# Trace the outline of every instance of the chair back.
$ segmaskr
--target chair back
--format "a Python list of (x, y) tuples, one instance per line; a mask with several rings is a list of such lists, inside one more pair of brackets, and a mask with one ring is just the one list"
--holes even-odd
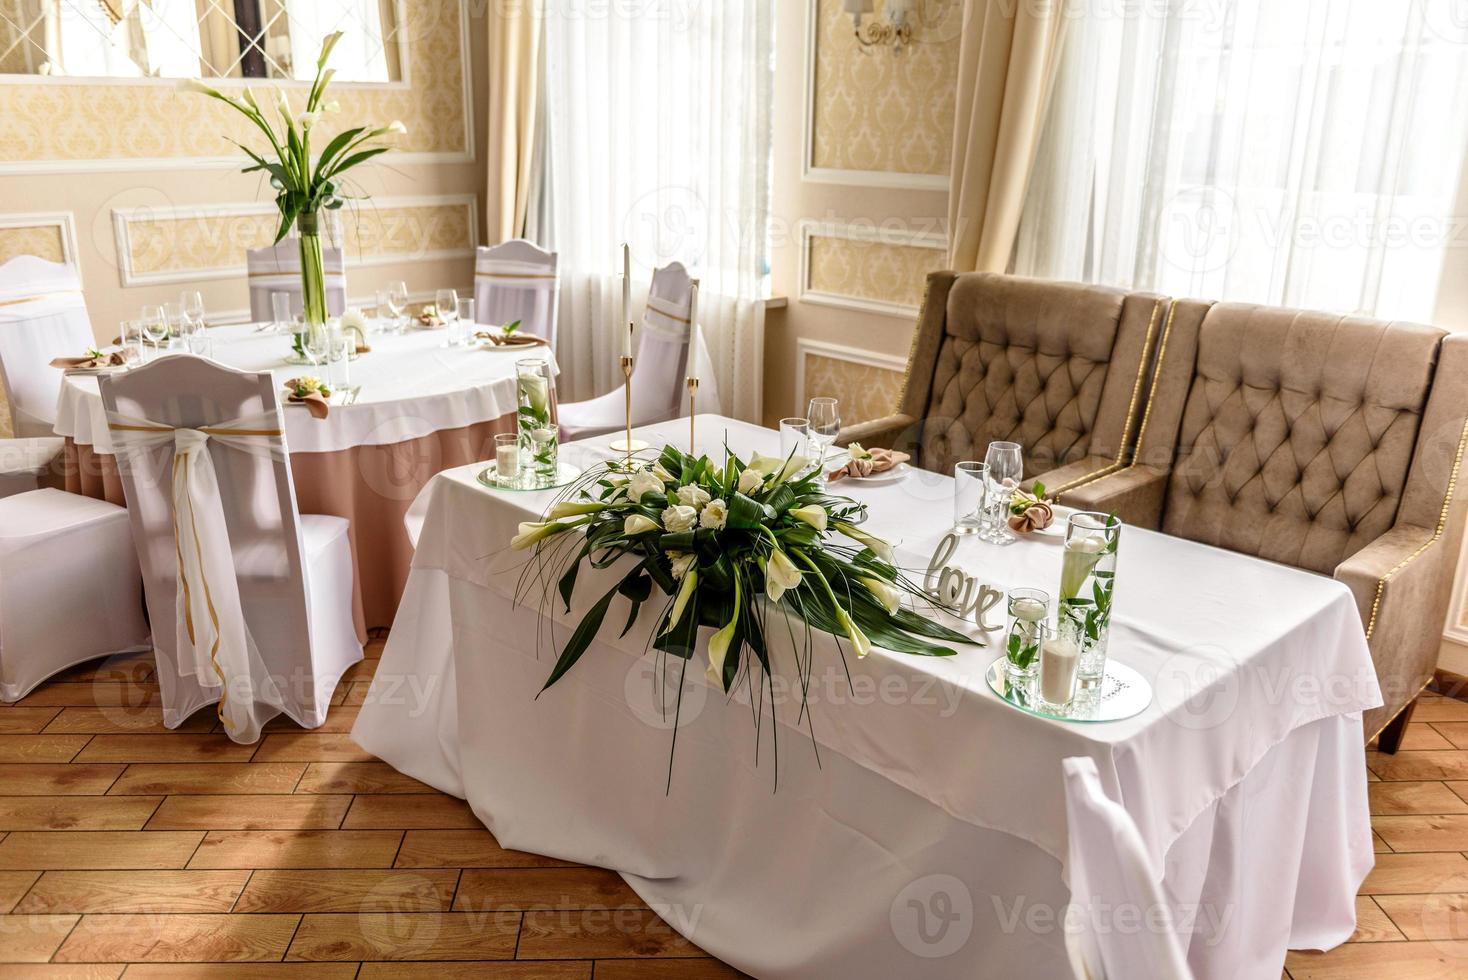
[(1145, 977), (1151, 980), (1192, 980), (1183, 945), (1174, 928), (1172, 909), (1166, 902), (1137, 827), (1125, 809), (1105, 793), (1094, 759), (1082, 757), (1063, 760), (1069, 845), (1066, 866), (1072, 905), (1066, 918), (1066, 942), (1076, 980), (1123, 980)]
[(50, 367), (50, 361), (57, 356), (78, 356), (97, 343), (85, 306), (80, 279), (74, 266), (51, 262), (25, 254), (0, 265), (0, 378), (10, 405), (14, 435), (27, 438), (53, 435), (57, 404), (63, 377), (61, 369)]
[(1095, 455), (1119, 460), (1139, 427), (1149, 354), (1155, 346), (1167, 305), (1161, 297), (1086, 284), (1041, 281), (992, 273), (931, 273), (909, 365), (909, 378), (901, 411), (923, 421), (917, 462), (932, 471), (949, 472), (958, 460), (983, 460), (991, 441), (1012, 441), (1021, 445), (1027, 478)]
[(476, 254), (475, 291), (475, 321), (489, 328), (501, 327), (517, 320), (522, 321), (518, 331), (543, 338), (555, 348), (559, 289), (558, 253), (545, 251), (524, 239), (514, 239), (492, 247), (479, 247)]
[(1209, 308), (1200, 325), (1166, 496), (1162, 530), (1168, 533), (1329, 575), (1342, 561), (1392, 528), (1405, 487), (1445, 332), (1432, 327), (1351, 316), (1222, 302)]
[[(301, 282), (299, 238), (289, 237), (272, 246), (247, 250), (247, 273), (249, 284), (251, 319), (256, 322), (267, 322), (273, 319), (271, 294), (281, 292), (291, 295), (291, 309), (293, 316), (304, 313), (304, 296)], [(346, 279), (344, 253), (340, 247), (322, 247), (327, 309), (330, 316), (341, 316), (346, 310)]]
[[(271, 678), (285, 679), (279, 686), (287, 704), (311, 705), (314, 687), (299, 517), (274, 381), (269, 372), (247, 374), (192, 355), (171, 355), (129, 372), (100, 378), (101, 397), (110, 420), (138, 420), (175, 429), (198, 429), (263, 415), (272, 420), (268, 434), (252, 440), (248, 451), (212, 438), (206, 448), (214, 467), (236, 575), (240, 610), (260, 663)], [(173, 441), (145, 448), (114, 437), (119, 469), (143, 576), (146, 601), (152, 623), (176, 623), (181, 541), (188, 542), (187, 529), (176, 530), (172, 490)], [(179, 671), (179, 652), (173, 630), (154, 629), (164, 706), (209, 703), (187, 670)]]
[(694, 280), (680, 262), (654, 270), (640, 332), (634, 369), (633, 400), (633, 416), (635, 424), (643, 424), (675, 418), (686, 401), (685, 385), (693, 330), (690, 321)]

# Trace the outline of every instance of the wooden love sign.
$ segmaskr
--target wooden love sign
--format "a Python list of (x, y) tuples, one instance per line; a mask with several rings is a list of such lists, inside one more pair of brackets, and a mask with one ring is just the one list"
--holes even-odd
[(1000, 624), (992, 624), (986, 621), (986, 616), (1003, 598), (1004, 592), (982, 583), (959, 568), (945, 564), (958, 548), (958, 536), (949, 532), (939, 543), (930, 559), (924, 581), (924, 588), (939, 604), (961, 618), (970, 618), (981, 631), (988, 632), (998, 629)]

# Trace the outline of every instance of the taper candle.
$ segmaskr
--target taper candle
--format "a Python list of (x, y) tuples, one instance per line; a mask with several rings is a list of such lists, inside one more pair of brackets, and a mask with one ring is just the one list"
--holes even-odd
[[(621, 297), (621, 308), (618, 322), (630, 322), (632, 319), (630, 315), (630, 248), (628, 244), (623, 243)], [(623, 351), (623, 356), (631, 356), (632, 352), (630, 331), (625, 339)]]

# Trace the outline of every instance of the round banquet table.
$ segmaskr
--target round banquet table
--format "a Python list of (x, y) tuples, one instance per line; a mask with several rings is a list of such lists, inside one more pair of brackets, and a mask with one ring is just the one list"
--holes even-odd
[[(514, 362), (532, 354), (548, 356), (548, 348), (537, 346), (506, 350), (443, 347), (444, 331), (412, 330), (402, 335), (375, 335), (368, 340), (373, 349), (350, 363), (351, 383), (362, 387), (353, 404), (333, 404), (326, 419), (315, 419), (303, 405), (284, 404), (286, 439), (300, 512), (348, 518), (355, 570), (354, 617), (360, 637), (370, 628), (391, 626), (414, 552), (402, 519), (421, 489), (440, 470), (494, 457), (493, 434), (514, 431), (516, 404)], [(96, 377), (67, 374), (60, 390), (55, 430), (66, 439), (65, 472), (67, 490), (125, 504)], [(300, 375), (325, 373), (324, 369), (286, 363), (290, 337), (256, 332), (253, 324), (212, 328), (213, 360), (238, 370), (271, 372), (280, 383)]]

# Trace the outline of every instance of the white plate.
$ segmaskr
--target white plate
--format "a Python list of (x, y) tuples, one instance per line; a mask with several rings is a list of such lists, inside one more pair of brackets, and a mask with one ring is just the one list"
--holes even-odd
[(875, 473), (864, 477), (858, 476), (849, 476), (845, 479), (866, 484), (882, 484), (896, 481), (905, 476), (909, 468), (909, 464), (905, 462), (880, 473)]

